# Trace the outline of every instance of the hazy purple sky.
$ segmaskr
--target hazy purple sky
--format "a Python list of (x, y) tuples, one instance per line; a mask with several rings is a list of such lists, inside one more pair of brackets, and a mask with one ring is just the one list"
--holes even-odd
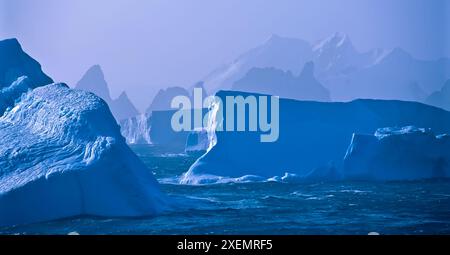
[(306, 39), (312, 42), (336, 32), (343, 32), (348, 34), (357, 48), (361, 51), (376, 47), (389, 48), (400, 46), (419, 58), (432, 59), (450, 55), (450, 1), (440, 0), (313, 0), (309, 1), (293, 0), (157, 0), (0, 0), (0, 38), (17, 37), (26, 51), (43, 65), (44, 71), (56, 80), (74, 85), (91, 65), (100, 64), (103, 68), (113, 96), (117, 96), (122, 90), (126, 90), (133, 101), (141, 110), (148, 106), (155, 92), (162, 87), (178, 85), (187, 86), (201, 79), (213, 69), (232, 60), (245, 51), (262, 43), (273, 34)]

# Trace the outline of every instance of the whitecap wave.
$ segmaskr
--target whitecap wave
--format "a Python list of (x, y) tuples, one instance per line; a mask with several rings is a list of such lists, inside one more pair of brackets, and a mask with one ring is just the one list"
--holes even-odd
[(308, 181), (308, 177), (301, 176), (291, 173), (286, 172), (281, 176), (274, 176), (269, 178), (263, 177), (256, 175), (245, 175), (238, 177), (230, 177), (214, 175), (210, 175), (206, 174), (200, 175), (184, 174), (180, 177), (159, 179), (160, 183), (176, 184), (187, 185), (211, 185), (216, 184), (239, 183), (250, 183), (267, 182), (290, 183), (299, 183)]

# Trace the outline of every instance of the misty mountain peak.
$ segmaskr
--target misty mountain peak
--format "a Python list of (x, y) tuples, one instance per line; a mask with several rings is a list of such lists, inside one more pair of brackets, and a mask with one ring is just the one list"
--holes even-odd
[(450, 79), (448, 79), (440, 90), (433, 93), (425, 100), (425, 103), (450, 111)]
[(276, 34), (272, 34), (269, 38), (267, 42), (276, 42), (284, 39), (280, 36)]
[(299, 76), (295, 76), (292, 72), (271, 67), (261, 68), (253, 68), (241, 79), (235, 82), (233, 86), (233, 90), (247, 92), (260, 93), (274, 95), (286, 98), (301, 100), (330, 101), (328, 90), (319, 83), (314, 76), (314, 66), (313, 62), (307, 62), (304, 66), (303, 70)]
[(110, 92), (107, 84), (105, 80), (103, 71), (99, 65), (94, 65), (90, 67), (78, 83), (74, 86), (78, 89), (92, 92), (103, 99), (108, 103), (111, 102)]
[[(450, 79), (448, 79), (445, 83), (441, 90), (441, 92), (449, 96), (450, 97)], [(450, 98), (448, 99), (450, 100)]]
[(316, 44), (313, 47), (313, 51), (320, 51), (328, 49), (352, 49), (354, 48), (352, 43), (348, 35), (344, 33), (337, 32), (332, 35), (320, 41)]
[(125, 100), (129, 101), (129, 99), (127, 93), (125, 91), (121, 92), (121, 93), (117, 99), (117, 100), (121, 101), (119, 100)]
[(156, 95), (155, 96), (149, 107), (147, 108), (146, 113), (150, 113), (153, 111), (161, 111), (168, 110), (172, 109), (170, 105), (173, 98), (177, 96), (184, 96), (189, 98), (190, 94), (186, 89), (181, 87), (176, 86), (174, 87), (169, 87), (165, 89), (160, 89)]
[(306, 63), (305, 64), (300, 76), (303, 77), (314, 77), (314, 71), (315, 67), (313, 62), (311, 61), (310, 61)]
[(272, 34), (269, 38), (263, 45), (263, 47), (268, 48), (277, 48), (282, 47), (282, 48), (286, 47), (291, 48), (295, 48), (300, 47), (305, 48), (309, 48), (311, 47), (309, 43), (308, 42), (298, 38), (294, 38), (281, 36), (277, 34)]
[(113, 100), (110, 105), (112, 111), (116, 119), (119, 121), (133, 117), (138, 115), (139, 113), (138, 111), (132, 103), (127, 94), (124, 90), (117, 99)]
[(391, 59), (396, 60), (408, 60), (412, 59), (412, 56), (407, 52), (401, 48), (400, 47), (396, 47), (388, 54), (387, 55), (385, 59), (387, 60)]

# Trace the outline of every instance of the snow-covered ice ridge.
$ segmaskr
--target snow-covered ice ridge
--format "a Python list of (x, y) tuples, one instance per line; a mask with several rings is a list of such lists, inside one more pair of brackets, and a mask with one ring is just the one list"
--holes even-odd
[[(0, 41), (0, 77), (9, 77), (0, 82), (0, 183), (0, 226), (16, 225), (82, 215), (90, 215), (112, 217), (128, 217), (154, 215), (167, 208), (166, 200), (152, 174), (126, 144), (118, 126), (106, 103), (92, 93), (71, 89), (63, 84), (44, 84), (52, 81), (41, 72), (39, 64), (24, 53), (16, 40)], [(14, 75), (20, 75), (15, 79), (11, 80)]]
[(394, 127), (378, 129), (374, 135), (354, 134), (344, 160), (344, 174), (346, 178), (357, 179), (386, 180), (411, 180), (418, 179), (450, 177), (450, 136), (445, 134), (437, 135), (430, 129), (408, 126), (399, 128)]
[[(336, 179), (342, 172), (343, 160), (354, 133), (361, 134), (374, 134), (377, 129), (384, 127), (398, 127), (413, 126), (429, 128), (438, 134), (450, 134), (450, 112), (438, 108), (415, 102), (388, 100), (357, 100), (345, 103), (337, 102), (325, 102), (299, 101), (287, 99), (280, 99), (280, 128), (278, 141), (271, 143), (260, 143), (259, 138), (260, 132), (216, 132), (216, 145), (196, 161), (182, 178), (180, 183), (193, 184), (210, 183), (212, 179), (221, 179), (238, 178), (244, 176), (256, 176), (264, 180), (277, 176), (285, 176), (290, 180), (294, 175), (316, 180)], [(253, 94), (233, 91), (222, 91), (215, 94), (222, 98), (229, 95), (234, 96), (240, 95), (244, 96)], [(411, 176), (397, 175), (402, 179), (414, 178), (419, 176), (411, 174)], [(431, 140), (425, 142), (430, 146), (434, 146)], [(450, 151), (450, 147), (445, 150)]]

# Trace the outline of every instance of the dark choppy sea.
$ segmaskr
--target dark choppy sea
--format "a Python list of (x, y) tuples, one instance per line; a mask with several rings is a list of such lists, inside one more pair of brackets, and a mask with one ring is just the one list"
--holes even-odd
[(233, 183), (195, 186), (179, 185), (174, 182), (194, 162), (198, 155), (173, 154), (153, 146), (133, 146), (132, 148), (161, 182), (164, 191), (177, 200), (186, 200), (192, 206), (181, 210), (167, 213), (157, 217), (133, 219), (77, 218), (0, 229), (0, 234), (67, 234), (72, 232), (82, 234), (361, 234), (365, 235), (372, 231), (382, 234), (450, 234), (450, 181), (427, 181), (376, 183), (351, 182), (303, 184), (294, 184), (271, 182), (247, 183)]

